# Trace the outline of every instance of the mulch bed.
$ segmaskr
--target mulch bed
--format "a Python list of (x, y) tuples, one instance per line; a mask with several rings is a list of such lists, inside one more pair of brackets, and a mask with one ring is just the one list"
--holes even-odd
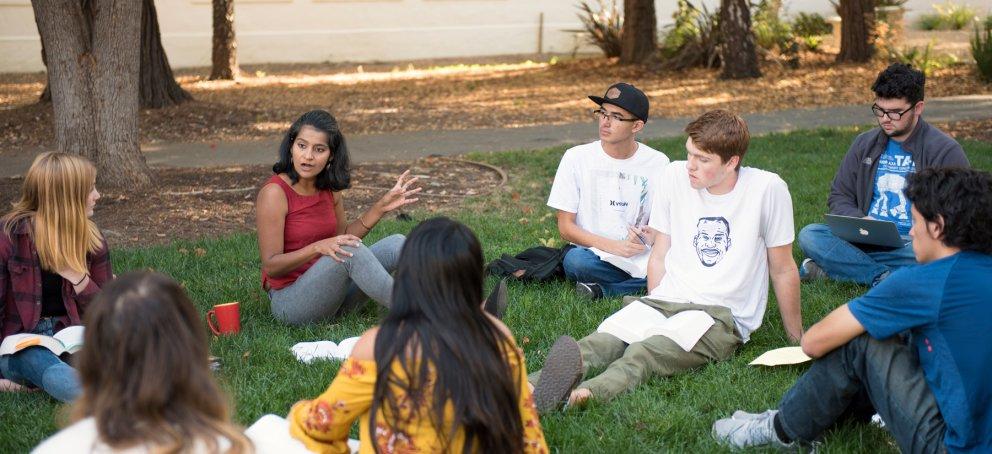
[(980, 120), (959, 121), (951, 123), (946, 123), (937, 125), (941, 130), (958, 139), (968, 139), (992, 143), (992, 118)]
[[(726, 81), (718, 79), (718, 71), (701, 69), (674, 72), (648, 66), (622, 66), (603, 58), (566, 59), (555, 64), (526, 62), (519, 58), (461, 60), (470, 64), (441, 61), (370, 65), (338, 64), (276, 65), (243, 68), (245, 76), (237, 81), (207, 81), (208, 68), (177, 71), (177, 78), (197, 101), (162, 109), (141, 112), (141, 143), (246, 140), (278, 137), (295, 117), (312, 108), (324, 108), (335, 114), (346, 134), (442, 129), (499, 128), (585, 121), (592, 106), (585, 95), (601, 93), (611, 83), (622, 80), (635, 83), (651, 97), (653, 115), (665, 117), (693, 116), (713, 108), (726, 108), (743, 113), (870, 102), (870, 83), (887, 63), (882, 60), (860, 65), (836, 65), (831, 54), (805, 54), (800, 69), (790, 69), (773, 62), (763, 64), (763, 77), (754, 80)], [(44, 83), (44, 74), (0, 74), (0, 153), (26, 147), (50, 146), (53, 142), (51, 106), (35, 103)], [(927, 80), (927, 95), (931, 97), (992, 92), (992, 85), (978, 81), (973, 64), (961, 64), (938, 70)]]
[[(93, 219), (101, 228), (112, 246), (134, 246), (166, 243), (175, 238), (192, 239), (255, 230), (254, 204), (258, 189), (273, 174), (268, 166), (239, 166), (235, 167), (195, 169), (159, 167), (154, 169), (154, 187), (141, 191), (105, 191), (96, 206)], [(344, 192), (348, 220), (353, 220), (396, 182), (396, 177), (408, 168), (412, 175), (421, 175), (417, 185), (424, 188), (416, 205), (430, 212), (443, 213), (458, 205), (449, 202), (491, 191), (505, 183), (505, 175), (501, 169), (468, 161), (430, 157), (411, 162), (384, 162), (359, 164), (352, 171), (352, 188)], [(20, 197), (22, 178), (0, 179), (0, 206), (8, 207)]]

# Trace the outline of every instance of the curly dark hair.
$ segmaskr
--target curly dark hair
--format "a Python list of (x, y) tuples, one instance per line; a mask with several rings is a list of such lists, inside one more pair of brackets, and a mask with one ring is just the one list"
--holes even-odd
[(941, 240), (945, 245), (963, 250), (992, 254), (992, 232), (989, 228), (992, 223), (992, 173), (966, 168), (929, 168), (909, 176), (905, 193), (914, 207), (925, 220), (932, 222), (943, 219), (943, 235)]
[(910, 104), (914, 105), (924, 99), (925, 76), (923, 72), (903, 63), (893, 63), (879, 74), (871, 88), (878, 98), (895, 99), (904, 98), (908, 100)]

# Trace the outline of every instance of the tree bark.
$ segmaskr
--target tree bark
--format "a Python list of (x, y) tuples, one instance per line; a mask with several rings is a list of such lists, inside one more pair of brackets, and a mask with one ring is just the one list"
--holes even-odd
[(146, 186), (150, 181), (149, 169), (139, 146), (139, 76), (141, 65), (141, 47), (134, 45), (142, 40), (142, 23), (135, 19), (142, 17), (142, 5), (132, 0), (111, 0), (102, 2), (96, 13), (93, 31), (93, 53), (98, 63), (95, 67), (93, 82), (93, 93), (96, 107), (98, 152), (96, 163), (102, 174), (101, 180), (104, 185), (121, 188)]
[(874, 12), (875, 0), (840, 0), (839, 7), (839, 12), (841, 16), (841, 47), (836, 62), (868, 62), (874, 55), (875, 51), (873, 43), (875, 26), (875, 16)]
[(620, 62), (624, 64), (633, 64), (647, 62), (655, 56), (657, 49), (657, 23), (654, 0), (624, 0), (624, 20), (621, 31), (621, 47)]
[(91, 40), (87, 9), (83, 3), (76, 1), (55, 2), (40, 0), (32, 0), (32, 5), (44, 48), (47, 54), (48, 74), (52, 99), (55, 106), (53, 118), (56, 145), (58, 150), (84, 156), (95, 161), (97, 148), (93, 95), (91, 81), (95, 62), (90, 50)]
[[(145, 108), (159, 108), (175, 105), (193, 99), (191, 95), (180, 87), (175, 80), (163, 48), (161, 44), (160, 32), (157, 21), (157, 15), (153, 0), (142, 0), (143, 4), (142, 12), (141, 41), (141, 78), (140, 107)], [(51, 102), (51, 97), (50, 79), (40, 98), (40, 102)], [(87, 29), (93, 24), (93, 11), (84, 16)], [(47, 68), (48, 62), (46, 49), (43, 39), (42, 46), (42, 60)], [(88, 10), (92, 4), (92, 0), (80, 0), (84, 11)], [(41, 32), (41, 25), (36, 16), (40, 36)]]
[(210, 80), (232, 80), (239, 76), (239, 69), (237, 61), (237, 46), (234, 25), (234, 0), (212, 0), (213, 7), (212, 68)]
[(141, 43), (140, 62), (140, 104), (142, 108), (160, 108), (179, 104), (192, 99), (191, 95), (180, 87), (174, 77), (162, 44), (156, 9), (153, 0), (143, 0), (141, 11), (141, 28), (140, 39)]
[(66, 0), (59, 2), (48, 0), (31, 0), (45, 50), (53, 105), (56, 145), (60, 151), (82, 155), (94, 162), (98, 169), (98, 181), (102, 186), (139, 188), (150, 183), (149, 171), (139, 147), (139, 130), (138, 126), (140, 49), (137, 45), (141, 37), (140, 3), (124, 0)]
[(721, 78), (730, 79), (756, 78), (761, 76), (754, 36), (751, 29), (751, 20), (748, 0), (722, 0), (720, 11), (720, 31), (722, 44), (721, 49), (723, 65)]

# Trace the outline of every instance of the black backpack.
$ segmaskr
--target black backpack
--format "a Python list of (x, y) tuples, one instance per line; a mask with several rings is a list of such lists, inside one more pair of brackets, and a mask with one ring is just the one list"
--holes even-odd
[(530, 248), (513, 256), (505, 254), (487, 265), (486, 270), (489, 274), (504, 277), (511, 277), (522, 280), (540, 282), (565, 278), (562, 262), (566, 253), (575, 246), (570, 244), (559, 249), (543, 246), (538, 246)]

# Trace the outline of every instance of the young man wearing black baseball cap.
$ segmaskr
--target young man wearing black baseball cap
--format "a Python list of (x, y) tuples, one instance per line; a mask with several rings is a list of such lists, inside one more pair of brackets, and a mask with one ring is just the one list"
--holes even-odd
[(579, 294), (592, 299), (632, 294), (644, 294), (646, 287), (646, 267), (653, 236), (648, 227), (654, 183), (670, 160), (662, 153), (636, 141), (636, 135), (643, 129), (648, 118), (649, 101), (642, 91), (627, 83), (616, 83), (608, 88), (603, 97), (589, 96), (600, 107), (592, 112), (598, 123), (599, 140), (572, 148), (566, 151), (559, 165), (547, 204), (557, 210), (557, 223), (562, 238), (577, 246), (565, 255), (563, 265), (567, 277), (577, 282), (576, 289)]

